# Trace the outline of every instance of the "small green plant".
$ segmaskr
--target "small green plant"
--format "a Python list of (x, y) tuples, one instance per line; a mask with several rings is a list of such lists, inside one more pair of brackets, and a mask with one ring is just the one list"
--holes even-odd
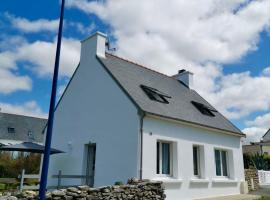
[(116, 180), (115, 185), (123, 185), (123, 182), (119, 181), (117, 181)]

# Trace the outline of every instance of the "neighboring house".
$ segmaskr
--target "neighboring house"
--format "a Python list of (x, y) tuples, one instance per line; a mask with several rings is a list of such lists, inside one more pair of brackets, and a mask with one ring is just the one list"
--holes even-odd
[(260, 142), (251, 142), (250, 144), (244, 145), (243, 146), (243, 153), (246, 154), (254, 155), (257, 154), (261, 154), (270, 155), (270, 128), (264, 135), (261, 140)]
[(245, 135), (196, 92), (191, 88), (192, 74), (181, 69), (178, 74), (172, 77), (157, 72), (132, 62), (107, 53), (105, 53), (106, 45), (106, 36), (101, 33), (97, 33), (82, 42), (80, 62), (57, 106), (55, 113), (52, 143), (53, 147), (65, 151), (66, 153), (52, 156), (50, 162), (48, 187), (57, 185), (57, 179), (50, 178), (61, 170), (63, 175), (85, 175), (92, 176), (92, 180), (61, 179), (63, 185), (86, 184), (93, 184), (99, 186), (113, 184), (117, 181), (125, 182), (130, 177), (164, 181), (168, 200), (190, 199), (233, 194), (239, 194), (244, 178), (241, 139)]
[[(42, 143), (43, 141), (44, 136), (43, 131), (47, 121), (46, 119), (21, 115), (6, 113), (0, 112), (0, 145), (7, 145), (19, 143), (26, 141), (36, 142), (38, 143)], [(17, 155), (17, 151), (13, 156)]]

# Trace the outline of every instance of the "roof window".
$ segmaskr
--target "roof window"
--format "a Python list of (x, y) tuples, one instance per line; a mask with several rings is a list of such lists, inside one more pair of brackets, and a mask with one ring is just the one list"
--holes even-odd
[(9, 133), (15, 133), (15, 128), (13, 127), (9, 127), (7, 128), (8, 132)]
[(156, 101), (167, 104), (169, 103), (167, 99), (167, 98), (171, 98), (170, 96), (154, 88), (143, 85), (141, 85), (142, 90), (143, 90), (150, 99)]
[(217, 111), (201, 103), (193, 101), (190, 102), (203, 114), (211, 117), (213, 117), (216, 115), (212, 112), (217, 112)]

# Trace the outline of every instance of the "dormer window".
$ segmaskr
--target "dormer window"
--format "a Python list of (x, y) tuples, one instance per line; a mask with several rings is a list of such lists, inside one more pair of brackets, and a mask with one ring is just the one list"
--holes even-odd
[(201, 103), (193, 101), (190, 102), (203, 114), (211, 117), (213, 117), (216, 115), (212, 112), (217, 112), (217, 111)]
[(7, 128), (8, 132), (9, 133), (15, 133), (15, 128), (13, 127), (9, 127)]
[(150, 99), (156, 101), (167, 104), (169, 103), (167, 99), (167, 98), (171, 98), (170, 96), (154, 88), (143, 85), (140, 86), (142, 89)]

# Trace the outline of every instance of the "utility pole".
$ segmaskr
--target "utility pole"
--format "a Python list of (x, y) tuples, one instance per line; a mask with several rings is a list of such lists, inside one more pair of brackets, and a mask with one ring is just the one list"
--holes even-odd
[(52, 84), (51, 95), (49, 113), (48, 121), (47, 125), (47, 129), (45, 145), (43, 160), (42, 166), (42, 170), (40, 183), (39, 194), (39, 199), (41, 200), (45, 200), (46, 196), (47, 179), (50, 155), (51, 143), (53, 126), (54, 114), (56, 98), (57, 86), (58, 75), (59, 69), (59, 64), (61, 47), (62, 31), (63, 24), (64, 10), (65, 0), (62, 0), (60, 18), (58, 34), (57, 41), (57, 45), (55, 61), (54, 71)]

